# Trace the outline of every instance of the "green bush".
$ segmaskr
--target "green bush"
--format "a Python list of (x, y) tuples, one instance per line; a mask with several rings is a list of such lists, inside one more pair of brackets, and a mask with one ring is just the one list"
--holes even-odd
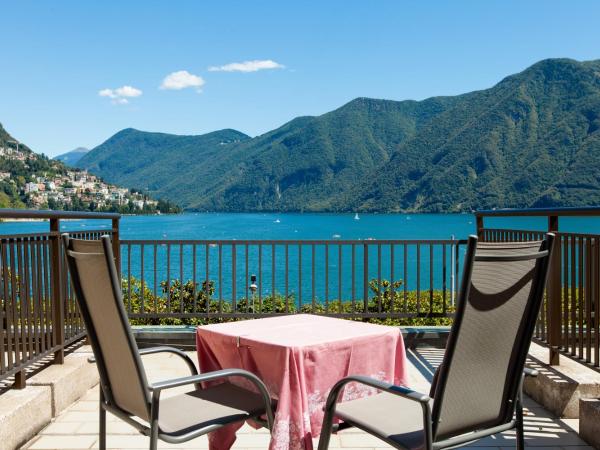
[[(362, 299), (354, 301), (334, 299), (326, 303), (320, 302), (304, 304), (299, 308), (294, 294), (286, 296), (277, 293), (263, 297), (243, 298), (236, 301), (235, 312), (253, 314), (285, 313), (344, 314), (357, 316), (348, 319), (391, 325), (418, 326), (451, 325), (452, 318), (441, 316), (445, 312), (450, 313), (454, 311), (447, 298), (445, 311), (442, 291), (423, 291), (418, 299), (416, 291), (403, 292), (403, 281), (381, 280), (381, 286), (375, 278), (368, 283), (371, 294), (367, 304), (367, 313), (380, 315), (380, 317), (358, 317), (366, 310)], [(156, 296), (146, 283), (131, 277), (131, 284), (126, 278), (121, 281), (127, 311), (132, 314), (131, 323), (135, 325), (198, 325), (238, 320), (238, 318), (223, 316), (235, 311), (230, 300), (219, 300), (214, 298), (215, 288), (213, 281), (204, 281), (199, 284), (189, 280), (182, 284), (180, 280), (162, 281)], [(410, 314), (410, 317), (385, 317), (386, 313), (399, 313)], [(151, 317), (144, 317), (144, 315), (160, 314), (165, 316)], [(174, 317), (173, 314), (185, 314), (185, 317)]]

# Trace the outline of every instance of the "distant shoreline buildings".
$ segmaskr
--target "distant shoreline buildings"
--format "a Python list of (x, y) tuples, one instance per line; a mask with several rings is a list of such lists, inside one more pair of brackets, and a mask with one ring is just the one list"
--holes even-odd
[[(132, 213), (155, 213), (164, 208), (161, 202), (151, 199), (146, 195), (136, 191), (111, 185), (85, 170), (71, 169), (58, 162), (52, 161), (43, 156), (27, 150), (18, 150), (13, 148), (0, 146), (0, 183), (7, 185), (10, 191), (18, 194), (25, 205), (30, 208), (59, 210), (64, 209), (89, 210), (113, 210)], [(173, 208), (173, 205), (167, 205), (167, 209)], [(160, 212), (174, 212), (168, 210)]]

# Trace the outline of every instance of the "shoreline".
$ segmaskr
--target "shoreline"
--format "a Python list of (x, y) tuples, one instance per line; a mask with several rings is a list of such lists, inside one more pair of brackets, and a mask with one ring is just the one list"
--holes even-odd
[(31, 218), (2, 218), (1, 220), (0, 218), (0, 223), (11, 222), (45, 222), (49, 221), (49, 219)]

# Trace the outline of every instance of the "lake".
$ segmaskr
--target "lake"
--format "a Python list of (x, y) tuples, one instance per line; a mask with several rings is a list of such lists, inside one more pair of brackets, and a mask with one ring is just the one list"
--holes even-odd
[[(224, 246), (220, 255), (217, 247), (199, 246), (195, 249), (190, 246), (144, 246), (144, 279), (151, 289), (162, 280), (180, 278), (202, 280), (208, 276), (217, 283), (217, 294), (229, 299), (234, 278), (239, 287), (235, 297), (244, 297), (249, 275), (256, 274), (263, 295), (269, 295), (274, 288), (279, 293), (287, 292), (303, 299), (349, 298), (353, 295), (350, 281), (353, 267), (356, 273), (354, 288), (357, 299), (362, 296), (363, 244), (356, 246), (354, 260), (351, 246), (336, 246), (335, 240), (363, 240), (369, 244), (368, 279), (379, 277), (389, 279), (393, 275), (395, 280), (404, 280), (407, 289), (440, 289), (444, 286), (451, 290), (459, 276), (464, 247), (458, 250), (459, 270), (454, 271), (453, 252), (438, 245), (434, 249), (384, 245), (378, 252), (376, 240), (389, 239), (464, 239), (475, 232), (475, 217), (470, 214), (361, 214), (357, 219), (354, 214), (316, 214), (194, 213), (168, 216), (124, 216), (121, 221), (121, 239), (150, 239), (257, 240), (281, 240), (332, 239), (334, 243), (328, 247), (316, 246), (314, 259), (316, 268), (314, 282), (312, 278), (312, 250), (310, 246), (275, 246), (276, 270), (272, 270), (273, 247), (268, 245), (259, 250), (258, 246), (249, 246), (247, 272), (245, 249), (240, 244), (236, 250), (235, 269), (231, 245)], [(486, 226), (493, 227), (543, 230), (546, 225), (545, 218), (486, 218)], [(562, 218), (560, 224), (561, 231), (600, 232), (600, 218)], [(126, 265), (129, 248), (122, 248), (123, 276), (140, 278), (142, 274), (141, 247), (134, 245), (131, 249), (131, 266)], [(0, 234), (48, 231), (48, 222), (9, 222), (0, 224)], [(111, 225), (109, 221), (66, 221), (61, 225), (62, 230), (108, 229)], [(289, 269), (286, 274), (284, 262), (286, 252), (289, 259)], [(376, 262), (382, 260), (381, 270)], [(155, 255), (157, 263), (156, 269), (153, 263)], [(208, 255), (209, 268), (205, 263)], [(168, 258), (172, 267), (167, 267)], [(193, 265), (193, 254), (197, 261)]]
[[(199, 213), (191, 214), (152, 216), (124, 216), (121, 221), (121, 238), (126, 239), (337, 239), (450, 239), (452, 235), (461, 240), (475, 232), (475, 217), (470, 214), (361, 214), (356, 221), (353, 214), (307, 214)], [(546, 225), (545, 218), (496, 218), (486, 220), (486, 226), (543, 230)], [(600, 218), (577, 218), (568, 217), (560, 219), (560, 230), (600, 233)], [(44, 222), (0, 222), (0, 234), (48, 231), (48, 224)], [(77, 221), (63, 222), (63, 229), (110, 228), (110, 221)]]

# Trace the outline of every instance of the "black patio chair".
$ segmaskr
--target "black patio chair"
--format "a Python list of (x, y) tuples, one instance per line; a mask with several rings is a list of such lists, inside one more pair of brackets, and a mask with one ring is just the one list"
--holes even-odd
[[(334, 418), (342, 419), (344, 425), (358, 427), (399, 449), (440, 449), (458, 446), (507, 430), (516, 429), (516, 444), (518, 449), (524, 449), (522, 398), (522, 384), (524, 375), (537, 375), (524, 367), (535, 325), (542, 301), (554, 239), (554, 234), (547, 234), (544, 241), (504, 243), (477, 243), (477, 237), (471, 235), (469, 239), (457, 309), (443, 361), (435, 375), (429, 395), (362, 376), (352, 376), (342, 379), (333, 387), (326, 403), (324, 420), (318, 448), (324, 450), (328, 448)], [(383, 392), (370, 397), (339, 403), (337, 401), (344, 387), (351, 382), (372, 386)]]
[[(99, 240), (75, 240), (64, 234), (63, 242), (73, 286), (93, 351), (100, 378), (100, 449), (106, 449), (106, 411), (110, 412), (134, 427), (142, 434), (150, 437), (149, 449), (156, 449), (158, 439), (171, 443), (182, 443), (230, 424), (252, 418), (261, 421), (261, 416), (266, 416), (266, 426), (272, 430), (273, 419), (272, 404), (267, 389), (262, 381), (252, 373), (239, 369), (229, 369), (199, 374), (192, 360), (182, 351), (169, 347), (160, 347), (138, 350), (123, 303), (121, 287), (114, 260), (110, 238), (106, 235)], [(160, 353), (169, 352), (179, 356), (186, 362), (191, 372), (190, 376), (149, 384), (140, 355)], [(257, 390), (253, 392), (228, 382), (201, 388), (201, 383), (227, 379), (240, 376), (251, 382)], [(166, 398), (161, 398), (162, 391), (192, 384), (193, 390)]]

